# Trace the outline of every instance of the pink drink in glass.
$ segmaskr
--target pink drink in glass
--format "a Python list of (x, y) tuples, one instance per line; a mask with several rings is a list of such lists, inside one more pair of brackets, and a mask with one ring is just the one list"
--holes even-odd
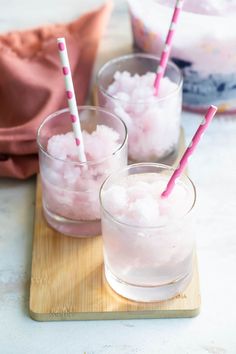
[(129, 166), (106, 180), (101, 189), (100, 198), (102, 209), (102, 231), (104, 246), (104, 258), (106, 279), (110, 285), (118, 294), (135, 301), (159, 301), (171, 298), (183, 291), (187, 286), (192, 278), (193, 262), (194, 236), (191, 212), (195, 202), (195, 189), (189, 178), (183, 175), (178, 181), (172, 193), (168, 198), (162, 199), (161, 194), (165, 188), (170, 176), (173, 171), (170, 167), (163, 165), (142, 163)]
[(182, 96), (182, 76), (180, 71), (174, 63), (168, 63), (164, 78), (162, 79), (158, 96), (155, 95), (154, 83), (159, 62), (159, 57), (146, 54), (132, 54), (113, 59), (104, 65), (100, 70), (97, 77), (99, 105), (105, 107), (119, 116), (125, 123), (128, 129), (129, 136), (128, 149), (128, 157), (131, 162), (173, 162), (175, 158), (179, 139), (181, 114)]
[(109, 174), (127, 165), (127, 134), (125, 125), (117, 116), (97, 107), (81, 106), (79, 109), (83, 137), (87, 162), (81, 163), (79, 160), (78, 153), (73, 134), (71, 130), (71, 124), (68, 109), (61, 110), (49, 116), (41, 125), (38, 132), (38, 138), (40, 165), (40, 170), (43, 190), (42, 194), (44, 214), (46, 219), (50, 225), (58, 231), (64, 234), (79, 237), (96, 235), (100, 234), (100, 219), (99, 190), (102, 184)]

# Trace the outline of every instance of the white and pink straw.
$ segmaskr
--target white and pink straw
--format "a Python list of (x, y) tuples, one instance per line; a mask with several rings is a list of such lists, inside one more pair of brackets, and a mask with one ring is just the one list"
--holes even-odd
[(171, 48), (172, 47), (173, 39), (180, 13), (182, 9), (184, 0), (177, 0), (176, 2), (174, 11), (171, 22), (167, 37), (166, 38), (165, 45), (161, 55), (160, 63), (157, 69), (157, 72), (154, 84), (155, 91), (155, 95), (157, 96), (159, 92), (160, 84), (161, 80), (164, 75), (169, 57)]
[(65, 84), (66, 89), (66, 93), (70, 114), (73, 130), (75, 138), (75, 142), (78, 149), (79, 160), (82, 162), (86, 162), (86, 157), (84, 151), (84, 147), (81, 129), (79, 115), (76, 100), (73, 83), (70, 67), (68, 55), (65, 40), (64, 38), (58, 38), (57, 40), (59, 53), (60, 57)]
[(190, 143), (188, 147), (182, 157), (177, 168), (172, 175), (169, 181), (165, 190), (161, 195), (164, 198), (169, 196), (173, 189), (175, 185), (176, 179), (180, 176), (187, 164), (189, 156), (190, 157), (191, 156), (200, 140), (200, 139), (202, 135), (209, 125), (217, 111), (217, 107), (211, 105), (208, 109), (206, 114)]

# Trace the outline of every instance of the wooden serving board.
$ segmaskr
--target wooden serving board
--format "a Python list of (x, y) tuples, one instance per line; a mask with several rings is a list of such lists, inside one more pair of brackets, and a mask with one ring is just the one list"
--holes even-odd
[[(35, 221), (32, 262), (32, 266), (29, 309), (32, 318), (39, 321), (70, 320), (92, 320), (115, 319), (150, 318), (191, 317), (195, 316), (199, 313), (200, 305), (200, 296), (198, 272), (196, 258), (195, 261), (193, 279), (185, 291), (171, 300), (162, 302), (150, 303), (133, 302), (118, 295), (108, 286), (104, 278), (103, 267), (102, 240), (101, 236), (85, 239), (79, 239), (65, 236), (55, 231), (47, 225), (42, 212), (41, 185), (40, 178), (38, 178), (37, 187)], [(182, 151), (183, 143), (180, 149)]]

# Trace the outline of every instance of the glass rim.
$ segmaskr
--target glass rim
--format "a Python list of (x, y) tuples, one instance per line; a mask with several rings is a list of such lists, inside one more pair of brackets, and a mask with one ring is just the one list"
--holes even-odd
[(99, 164), (104, 162), (114, 156), (121, 151), (126, 144), (128, 139), (128, 132), (127, 128), (125, 124), (121, 118), (115, 114), (103, 108), (98, 106), (83, 105), (79, 105), (77, 106), (78, 110), (88, 110), (104, 112), (104, 113), (108, 114), (120, 122), (124, 129), (125, 136), (122, 142), (116, 150), (112, 152), (109, 156), (106, 156), (98, 160), (88, 160), (84, 162), (78, 161), (73, 161), (59, 158), (55, 157), (48, 153), (48, 152), (42, 145), (40, 141), (40, 134), (41, 130), (45, 124), (53, 118), (67, 112), (69, 112), (69, 108), (64, 108), (56, 111), (48, 115), (42, 122), (37, 130), (36, 142), (40, 151), (49, 158), (55, 161), (58, 161), (78, 166), (88, 166)]
[[(125, 60), (135, 58), (133, 57), (139, 58), (143, 58), (155, 60), (159, 62), (160, 62), (160, 57), (153, 54), (143, 53), (130, 53), (132, 54), (128, 54), (117, 57), (111, 59), (101, 66), (96, 76), (97, 88), (107, 97), (114, 100), (119, 102), (123, 102), (127, 103), (127, 101), (123, 99), (117, 97), (107, 92), (107, 90), (100, 82), (100, 78), (103, 73), (109, 66), (122, 60)], [(173, 96), (179, 93), (179, 92), (182, 88), (183, 84), (183, 76), (181, 71), (178, 67), (173, 61), (169, 60), (167, 64), (167, 67), (172, 67), (179, 75), (179, 81), (177, 85), (177, 88), (172, 91), (167, 95), (165, 96), (160, 98), (156, 97), (156, 100), (155, 104), (167, 100)], [(151, 96), (146, 99), (138, 102), (131, 102), (129, 103), (137, 105), (141, 104), (148, 103), (148, 99), (149, 100)]]
[[(133, 229), (152, 230), (159, 229), (163, 229), (169, 226), (168, 225), (168, 224), (172, 224), (172, 221), (164, 224), (151, 226), (144, 226), (129, 224), (121, 221), (113, 215), (105, 208), (103, 203), (102, 200), (102, 195), (103, 189), (106, 183), (108, 183), (110, 179), (111, 179), (118, 174), (122, 172), (128, 171), (130, 169), (140, 167), (155, 167), (173, 171), (176, 169), (174, 167), (163, 164), (155, 163), (151, 163), (145, 162), (143, 163), (138, 163), (126, 166), (126, 167), (119, 170), (114, 173), (110, 174), (105, 180), (101, 186), (100, 189), (99, 194), (99, 198), (100, 204), (102, 211), (106, 213), (112, 220), (114, 222), (117, 224)], [(179, 221), (179, 220), (183, 219), (188, 216), (193, 209), (196, 203), (196, 189), (194, 184), (192, 180), (184, 173), (180, 175), (183, 176), (189, 181), (193, 191), (194, 195), (193, 202), (191, 203), (191, 207), (188, 209), (186, 213), (178, 217), (173, 218), (173, 222)]]
[[(217, 14), (211, 15), (208, 13), (203, 13), (195, 12), (188, 10), (187, 10), (183, 8), (182, 11), (185, 16), (188, 15), (189, 17), (189, 15), (194, 17), (194, 16), (203, 18), (207, 20), (209, 20), (209, 18), (218, 19), (230, 19), (235, 15), (228, 16), (224, 16), (220, 14)], [(159, 0), (153, 0), (153, 4), (154, 3), (161, 7), (165, 7), (173, 11), (173, 7), (172, 7), (169, 5), (161, 3)]]

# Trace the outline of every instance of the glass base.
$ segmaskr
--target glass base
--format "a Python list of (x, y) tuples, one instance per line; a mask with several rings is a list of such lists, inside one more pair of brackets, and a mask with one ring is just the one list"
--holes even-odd
[(171, 166), (175, 163), (176, 159), (177, 159), (178, 153), (177, 146), (175, 149), (171, 151), (168, 155), (166, 155), (162, 158), (161, 158), (156, 162), (163, 164), (165, 164)]
[[(171, 166), (175, 163), (176, 160), (178, 155), (178, 151), (177, 146), (176, 148), (167, 154), (157, 159), (152, 161), (153, 160), (147, 161), (150, 162), (164, 164)], [(141, 161), (133, 160), (129, 158), (128, 161), (128, 163), (129, 165), (142, 162), (146, 162), (145, 161)]]
[(141, 286), (130, 284), (119, 279), (112, 273), (105, 264), (105, 276), (108, 283), (115, 292), (124, 297), (130, 300), (141, 302), (155, 302), (162, 301), (170, 299), (174, 297), (186, 289), (192, 278), (192, 271), (188, 273), (181, 278), (177, 280), (170, 283), (154, 286)]
[(48, 223), (52, 228), (61, 233), (68, 236), (76, 237), (81, 238), (93, 236), (101, 235), (101, 222), (100, 220), (88, 221), (77, 221), (70, 219), (68, 219), (58, 215), (51, 212), (43, 205), (43, 209), (45, 218)]

